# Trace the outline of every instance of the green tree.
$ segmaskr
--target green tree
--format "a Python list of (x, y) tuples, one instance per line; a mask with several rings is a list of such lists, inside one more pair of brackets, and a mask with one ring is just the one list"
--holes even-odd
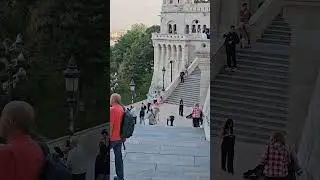
[(120, 86), (118, 91), (122, 94), (125, 104), (129, 103), (131, 99), (131, 95), (129, 91), (129, 83), (132, 77), (134, 78), (136, 85), (137, 102), (139, 100), (145, 99), (148, 92), (152, 77), (153, 71), (153, 65), (154, 49), (152, 44), (151, 35), (154, 32), (159, 32), (160, 28), (159, 26), (152, 26), (148, 28), (146, 26), (139, 24), (132, 26), (131, 30), (126, 33), (118, 42), (112, 49), (112, 56), (111, 63), (115, 68), (119, 75), (119, 84)]

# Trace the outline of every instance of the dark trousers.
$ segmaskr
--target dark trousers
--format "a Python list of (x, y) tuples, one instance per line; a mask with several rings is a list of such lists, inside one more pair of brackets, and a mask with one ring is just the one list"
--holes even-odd
[(184, 76), (180, 76), (181, 82), (182, 83), (184, 83)]
[(86, 173), (82, 173), (84, 174), (72, 174), (72, 180), (86, 180)]
[(226, 163), (227, 165), (227, 169), (229, 173), (234, 173), (233, 160), (234, 162), (234, 149), (227, 148), (226, 146), (222, 145), (221, 148), (221, 166), (222, 170), (226, 170)]
[(193, 127), (200, 127), (199, 122), (200, 122), (200, 118), (193, 118)]
[(148, 103), (147, 106), (147, 112), (149, 112), (151, 104), (152, 103)]
[(182, 116), (183, 116), (183, 105), (179, 105), (179, 115)]
[(227, 60), (227, 64), (230, 69), (232, 67), (231, 64), (231, 60), (233, 63), (233, 67), (236, 67), (237, 67), (236, 56), (236, 51), (234, 46), (234, 48), (232, 47), (228, 47), (226, 48)]
[(199, 121), (200, 121), (200, 125), (203, 125), (203, 118), (200, 118)]
[(115, 157), (115, 164), (116, 174), (119, 180), (123, 180), (124, 178), (123, 160), (122, 157), (122, 143), (124, 143), (120, 140), (118, 141), (111, 141), (110, 145), (110, 149), (113, 149)]
[(137, 117), (133, 117), (134, 124), (138, 123), (137, 122)]

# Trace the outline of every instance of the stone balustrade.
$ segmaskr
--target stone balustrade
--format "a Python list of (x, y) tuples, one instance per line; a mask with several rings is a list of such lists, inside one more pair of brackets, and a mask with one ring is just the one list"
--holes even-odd
[(205, 133), (206, 140), (210, 141), (210, 84), (207, 91), (207, 94), (205, 100), (205, 101), (202, 107), (203, 107), (203, 125)]
[(199, 12), (206, 13), (210, 13), (210, 3), (196, 3), (192, 4), (186, 4), (182, 5), (176, 4), (164, 4), (162, 7), (162, 12), (176, 12), (191, 13), (195, 13)]
[(164, 34), (156, 33), (152, 33), (152, 39), (155, 40), (168, 40), (172, 41), (177, 40), (198, 40), (210, 42), (210, 39), (206, 39), (208, 38), (202, 33), (185, 34)]

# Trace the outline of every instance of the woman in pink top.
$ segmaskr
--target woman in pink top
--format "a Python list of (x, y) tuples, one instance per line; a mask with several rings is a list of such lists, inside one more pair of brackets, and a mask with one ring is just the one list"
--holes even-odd
[(198, 103), (196, 103), (192, 111), (193, 127), (200, 127), (200, 126), (201, 110)]
[(153, 112), (157, 121), (160, 121), (159, 116), (160, 109), (159, 108), (160, 103), (155, 99), (153, 105)]

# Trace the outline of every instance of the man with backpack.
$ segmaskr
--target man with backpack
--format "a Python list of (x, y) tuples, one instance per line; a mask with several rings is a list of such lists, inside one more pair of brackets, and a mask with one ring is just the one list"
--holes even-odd
[[(237, 69), (236, 54), (236, 43), (237, 45), (240, 41), (238, 34), (236, 33), (235, 26), (232, 25), (229, 32), (223, 35), (223, 38), (225, 38), (225, 44), (227, 59), (227, 66), (226, 71), (234, 71)], [(233, 62), (233, 66), (231, 66), (231, 59)]]
[(10, 101), (4, 108), (2, 112), (0, 123), (0, 136), (6, 139), (7, 144), (0, 146), (0, 179), (7, 180), (38, 180), (39, 176), (41, 173), (44, 164), (45, 158), (41, 148), (34, 139), (33, 141), (31, 130), (34, 124), (34, 112), (33, 107), (29, 104), (25, 102), (19, 101)]
[(123, 118), (125, 113), (125, 110), (121, 103), (121, 95), (115, 93), (111, 95), (110, 100), (110, 106), (111, 104), (110, 111), (110, 149), (113, 149), (115, 157), (115, 163), (116, 175), (113, 180), (123, 180), (124, 178), (123, 160), (122, 157), (122, 148), (123, 140), (121, 136), (121, 131)]

